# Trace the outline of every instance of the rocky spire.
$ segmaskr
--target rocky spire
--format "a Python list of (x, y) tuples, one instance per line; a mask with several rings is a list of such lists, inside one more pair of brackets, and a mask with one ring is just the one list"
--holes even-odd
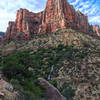
[(45, 11), (43, 13), (42, 19), (42, 23), (41, 27), (43, 27), (40, 29), (44, 29), (42, 28), (45, 27), (47, 31), (48, 30), (51, 32), (55, 31), (55, 30), (67, 28), (66, 27), (65, 17), (64, 8), (66, 9), (68, 3), (67, 0), (48, 0), (46, 6)]

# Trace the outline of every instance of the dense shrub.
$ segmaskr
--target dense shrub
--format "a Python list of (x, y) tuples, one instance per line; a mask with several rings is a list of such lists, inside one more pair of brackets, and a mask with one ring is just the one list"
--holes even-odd
[[(33, 98), (32, 97), (33, 94), (34, 96), (34, 98), (39, 96), (42, 95), (42, 87), (41, 89), (39, 85), (34, 85), (36, 78), (33, 77), (33, 75), (34, 75), (32, 71), (29, 70), (29, 67), (32, 67), (32, 60), (33, 60), (28, 51), (24, 51), (22, 52), (18, 52), (13, 54), (7, 55), (9, 56), (2, 57), (3, 64), (2, 62), (1, 64), (3, 67), (3, 72), (4, 74), (10, 81), (14, 86), (15, 89), (18, 90), (19, 90), (23, 92), (25, 91), (32, 94), (30, 98)], [(21, 87), (23, 87), (22, 91), (21, 89)], [(30, 100), (32, 99), (28, 99)]]
[(67, 83), (64, 83), (60, 89), (61, 93), (65, 96), (67, 100), (73, 100), (73, 98), (75, 95), (75, 90), (71, 88), (73, 87), (69, 86), (71, 85)]
[[(4, 74), (13, 85), (14, 83), (15, 89), (20, 89), (21, 86), (22, 88), (23, 92), (28, 95), (26, 97), (30, 95), (30, 100), (34, 97), (41, 97), (44, 89), (42, 88), (37, 84), (35, 84), (36, 80), (38, 77), (42, 77), (46, 79), (47, 79), (48, 75), (49, 75), (51, 70), (51, 66), (54, 65), (54, 68), (52, 74), (51, 72), (51, 77), (56, 77), (58, 76), (58, 72), (62, 65), (61, 65), (63, 61), (67, 60), (68, 64), (69, 63), (69, 67), (71, 67), (70, 64), (75, 65), (77, 66), (77, 70), (80, 71), (81, 69), (79, 63), (81, 63), (84, 58), (88, 55), (86, 51), (87, 51), (85, 47), (85, 49), (77, 48), (72, 47), (74, 46), (65, 46), (61, 44), (59, 44), (57, 48), (40, 48), (35, 52), (31, 54), (30, 53), (29, 51), (22, 51), (5, 56), (1, 58), (0, 59), (0, 65), (3, 66), (3, 72)], [(68, 96), (66, 98), (69, 100), (71, 99), (68, 99), (74, 96), (74, 90), (69, 86), (65, 84), (62, 88), (62, 92), (64, 96)], [(58, 86), (57, 85), (56, 81), (51, 81), (51, 82), (54, 86)], [(19, 84), (15, 84), (16, 81)], [(30, 69), (32, 70), (29, 70)], [(72, 74), (71, 75), (72, 77)], [(68, 94), (65, 94), (66, 93)]]

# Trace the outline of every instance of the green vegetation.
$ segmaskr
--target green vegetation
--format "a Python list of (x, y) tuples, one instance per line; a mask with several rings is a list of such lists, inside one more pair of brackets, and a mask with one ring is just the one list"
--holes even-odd
[[(0, 58), (0, 66), (4, 66), (2, 68), (4, 74), (7, 78), (8, 81), (14, 85), (15, 90), (19, 90), (20, 92), (26, 96), (26, 100), (31, 100), (44, 97), (44, 92), (45, 92), (44, 88), (39, 85), (37, 81), (37, 78), (42, 77), (46, 79), (47, 79), (48, 75), (49, 75), (51, 66), (54, 65), (54, 69), (52, 75), (51, 73), (51, 77), (55, 77), (59, 76), (58, 73), (58, 72), (62, 66), (63, 68), (64, 66), (63, 62), (66, 61), (67, 61), (68, 65), (68, 70), (67, 70), (67, 67), (64, 71), (69, 71), (69, 69), (73, 68), (72, 72), (68, 72), (67, 74), (71, 76), (69, 77), (73, 78), (74, 74), (74, 71), (79, 73), (80, 71), (81, 73), (81, 64), (83, 61), (87, 61), (88, 55), (88, 48), (81, 48), (77, 48), (73, 46), (65, 46), (61, 44), (59, 44), (57, 48), (50, 47), (48, 48), (39, 48), (36, 52), (32, 53), (29, 52), (31, 51), (22, 51), (7, 55), (8, 56), (2, 56), (4, 57)], [(65, 83), (67, 84), (63, 84), (63, 85), (60, 89), (61, 93), (68, 99), (66, 100), (72, 100), (75, 94), (75, 91), (69, 84)], [(57, 82), (55, 81), (50, 81), (56, 88), (57, 86)], [(85, 44), (86, 47), (88, 47), (89, 46)], [(88, 77), (86, 73), (85, 75), (87, 77)]]
[(72, 88), (69, 83), (64, 83), (60, 89), (61, 93), (65, 96), (67, 100), (73, 100), (73, 98), (75, 95), (75, 89), (72, 89)]
[(29, 96), (30, 94), (31, 98), (31, 99), (28, 100), (32, 100), (32, 97), (37, 98), (41, 96), (42, 96), (42, 94), (44, 90), (42, 87), (37, 84), (36, 79), (35, 77), (34, 79), (34, 75), (33, 72), (28, 69), (32, 66), (32, 60), (33, 60), (29, 53), (29, 51), (24, 51), (22, 52), (18, 52), (13, 54), (7, 55), (9, 56), (2, 57), (2, 61), (1, 65), (4, 67), (2, 69), (4, 74), (8, 79), (14, 86), (14, 88), (17, 90), (21, 90), (19, 91), (23, 93), (27, 96)]

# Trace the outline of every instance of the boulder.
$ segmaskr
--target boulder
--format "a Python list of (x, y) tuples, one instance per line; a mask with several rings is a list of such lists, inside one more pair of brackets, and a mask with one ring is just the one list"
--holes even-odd
[(13, 92), (14, 90), (12, 85), (8, 83), (5, 84), (5, 89), (9, 90), (7, 91)]
[(0, 92), (0, 100), (4, 100), (4, 93)]
[(66, 100), (66, 98), (62, 95), (61, 94), (58, 90), (57, 88), (56, 88), (47, 81), (46, 80), (42, 78), (38, 78), (39, 82), (39, 84), (45, 88), (46, 90), (46, 92), (47, 100)]

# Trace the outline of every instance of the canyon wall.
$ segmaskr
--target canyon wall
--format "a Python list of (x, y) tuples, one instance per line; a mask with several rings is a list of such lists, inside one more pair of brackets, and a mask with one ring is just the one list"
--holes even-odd
[(22, 39), (24, 40), (29, 39), (36, 34), (41, 34), (45, 33), (54, 32), (60, 29), (70, 28), (81, 31), (82, 32), (91, 34), (90, 33), (90, 32), (99, 35), (99, 28), (96, 26), (91, 27), (88, 22), (88, 17), (89, 16), (85, 15), (79, 11), (75, 11), (75, 10), (72, 5), (68, 5), (70, 4), (66, 1), (68, 0), (48, 0), (46, 6), (45, 10), (39, 13), (37, 13), (29, 12), (29, 11), (25, 9), (21, 9), (17, 11), (16, 20), (15, 22), (9, 22), (8, 28), (7, 29), (6, 34), (3, 39), (3, 40), (7, 40), (16, 39), (14, 40)]

